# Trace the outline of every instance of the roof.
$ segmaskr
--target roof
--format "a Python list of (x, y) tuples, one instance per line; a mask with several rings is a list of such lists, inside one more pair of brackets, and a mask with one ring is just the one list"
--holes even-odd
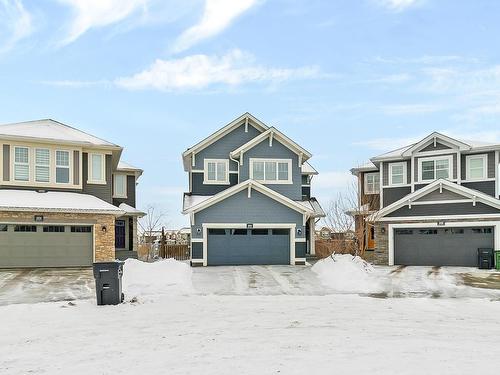
[(222, 128), (213, 133), (204, 139), (193, 146), (184, 151), (182, 155), (183, 158), (184, 168), (187, 172), (189, 170), (189, 166), (192, 155), (195, 154), (205, 148), (214, 143), (236, 128), (245, 123), (250, 125), (261, 131), (266, 131), (269, 127), (258, 119), (248, 112), (246, 112), (229, 123)]
[[(493, 207), (500, 209), (500, 200), (477, 190), (460, 185), (445, 179), (439, 179), (421, 188), (393, 203), (376, 212), (367, 218), (368, 221), (376, 221), (380, 220), (387, 215), (406, 205), (410, 205), (424, 196), (438, 189), (446, 188), (446, 189), (469, 198), (471, 203), (474, 202), (481, 202)], [(391, 217), (390, 220), (396, 220), (396, 218)], [(427, 204), (431, 204), (433, 202), (426, 202)], [(444, 203), (440, 202), (438, 203), (442, 204)]]
[(378, 168), (370, 161), (367, 162), (357, 167), (353, 168), (350, 170), (351, 174), (356, 175), (360, 172), (367, 172), (374, 171), (378, 171)]
[(319, 203), (316, 199), (317, 198), (310, 198), (309, 200), (303, 201), (294, 201), (301, 204), (307, 207), (312, 209), (314, 212), (314, 217), (326, 217), (326, 215), (323, 209)]
[(40, 192), (29, 190), (20, 190), (0, 189), (0, 211), (27, 211), (50, 212), (90, 213), (120, 215), (124, 214), (123, 210), (92, 195), (69, 192)]
[(0, 137), (31, 139), (57, 141), (67, 143), (97, 147), (96, 146), (107, 148), (122, 148), (117, 145), (87, 133), (57, 121), (49, 119), (38, 120), (23, 122), (0, 125)]
[(146, 213), (135, 208), (125, 203), (121, 203), (118, 208), (125, 212), (126, 215), (133, 216), (141, 217), (146, 216)]
[(379, 155), (370, 160), (374, 162), (395, 159), (408, 158), (412, 152), (425, 144), (434, 138), (439, 139), (440, 142), (443, 141), (454, 145), (463, 151), (471, 151), (492, 148), (500, 148), (500, 144), (496, 143), (473, 140), (468, 140), (451, 137), (437, 132), (433, 132), (420, 141)]
[(129, 172), (133, 172), (139, 177), (142, 175), (143, 171), (142, 169), (134, 166), (126, 162), (120, 160), (118, 163), (117, 167), (117, 171)]
[(313, 175), (318, 175), (318, 171), (310, 164), (308, 162), (304, 162), (301, 168), (301, 172), (302, 174)]
[(311, 153), (303, 148), (295, 142), (282, 133), (274, 127), (272, 127), (267, 130), (261, 134), (255, 137), (235, 150), (229, 154), (234, 158), (238, 158), (245, 152), (259, 144), (266, 139), (271, 138), (270, 142), (274, 138), (291, 150), (297, 154), (303, 155), (303, 161), (304, 161), (312, 157)]
[[(231, 196), (245, 189), (253, 189), (265, 195), (294, 210), (313, 216), (315, 214), (314, 209), (310, 206), (305, 205), (300, 202), (294, 201), (287, 197), (253, 180), (249, 179), (239, 184), (233, 186), (214, 195), (205, 198), (200, 198), (200, 196), (184, 195), (184, 205), (183, 214), (198, 212)], [(187, 206), (186, 201), (186, 197), (198, 197), (193, 200), (189, 199), (191, 204)]]

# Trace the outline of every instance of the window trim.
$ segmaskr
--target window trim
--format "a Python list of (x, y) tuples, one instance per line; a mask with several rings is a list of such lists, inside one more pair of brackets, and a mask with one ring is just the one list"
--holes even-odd
[[(407, 162), (398, 162), (394, 163), (390, 163), (389, 166), (389, 186), (401, 186), (408, 185), (407, 180)], [(403, 179), (402, 183), (394, 183), (393, 180), (393, 167), (397, 167), (395, 166), (402, 166), (403, 168)]]
[[(363, 178), (364, 180), (364, 195), (375, 195), (380, 194), (381, 185), (380, 176), (380, 172), (368, 172), (370, 173), (365, 173)], [(372, 176), (374, 175), (378, 175), (379, 179), (379, 183), (378, 184), (379, 186), (378, 191), (373, 190), (373, 191), (368, 189), (368, 176)], [(373, 184), (375, 185), (375, 181)]]
[[(230, 184), (229, 177), (229, 159), (204, 159), (204, 172), (203, 170), (204, 175), (203, 184), (208, 185), (228, 185)], [(215, 171), (216, 175), (216, 180), (209, 180), (208, 177), (208, 164), (211, 163), (215, 163), (216, 165)], [(220, 163), (224, 163), (225, 165), (225, 172), (224, 180), (217, 180), (217, 169), (218, 171), (217, 164)]]
[[(31, 182), (31, 169), (30, 156), (31, 152), (30, 147), (26, 146), (18, 145), (13, 145), (12, 150), (12, 180), (16, 182), (27, 183)], [(16, 169), (16, 165), (28, 166), (28, 178), (29, 179), (25, 180), (16, 179), (16, 175), (15, 171)], [(28, 161), (26, 162), (16, 162), (15, 157), (15, 153), (17, 148), (26, 149), (28, 152)]]
[[(40, 147), (36, 147), (34, 150), (34, 174), (33, 178), (35, 183), (47, 184), (51, 183), (52, 171), (52, 164), (51, 166), (52, 158), (52, 154), (50, 149), (48, 148)], [(48, 165), (42, 164), (38, 164), (37, 161), (37, 151), (47, 151), (49, 152), (49, 156)], [(49, 173), (48, 174), (48, 181), (41, 181), (37, 180), (37, 167), (43, 167), (48, 168)]]
[[(102, 153), (92, 152), (94, 153), (88, 153), (88, 157), (87, 164), (88, 170), (87, 183), (90, 184), (106, 184), (106, 154)], [(102, 180), (94, 180), (92, 177), (92, 160), (93, 156), (95, 156), (97, 155), (101, 156)]]
[[(249, 178), (258, 182), (262, 184), (276, 185), (289, 184), (293, 184), (293, 176), (292, 163), (293, 163), (292, 159), (265, 158), (249, 158)], [(276, 180), (266, 180), (265, 175), (265, 162), (271, 162), (276, 163)], [(260, 180), (255, 179), (253, 173), (253, 167), (255, 162), (264, 162), (264, 179)], [(279, 171), (278, 164), (281, 163), (286, 163), (288, 166), (288, 180), (278, 180), (279, 175)]]
[[(439, 156), (432, 156), (428, 157), (418, 158), (418, 171), (417, 182), (424, 184), (431, 183), (436, 180), (436, 161), (439, 160), (445, 160), (445, 159), (449, 161), (449, 176), (447, 180), (452, 181), (456, 179), (453, 176), (454, 165), (453, 160), (453, 155), (443, 155)], [(422, 165), (424, 161), (434, 161), (434, 178), (430, 180), (422, 180)]]
[[(468, 181), (483, 181), (487, 179), (488, 179), (488, 154), (476, 154), (474, 155), (466, 155), (466, 173), (465, 180)], [(482, 159), (483, 161), (483, 177), (479, 178), (473, 178), (469, 175), (471, 175), (470, 170), (470, 160), (474, 158), (475, 159)]]
[[(58, 185), (72, 185), (72, 153), (70, 150), (64, 149), (55, 149), (54, 152), (54, 183)], [(67, 152), (68, 154), (68, 166), (58, 166), (57, 161), (57, 152)], [(57, 179), (57, 168), (64, 168), (68, 169), (68, 182), (58, 182)]]
[[(113, 198), (127, 198), (128, 196), (127, 181), (128, 177), (127, 174), (123, 173), (114, 173), (113, 176)], [(116, 193), (116, 177), (118, 177), (118, 176), (122, 177), (123, 176), (125, 178), (124, 183), (124, 194), (122, 195)]]

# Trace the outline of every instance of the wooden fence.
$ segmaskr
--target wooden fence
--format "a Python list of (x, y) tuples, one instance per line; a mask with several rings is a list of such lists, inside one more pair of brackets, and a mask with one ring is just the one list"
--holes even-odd
[(357, 246), (356, 242), (353, 240), (316, 240), (315, 245), (315, 252), (316, 256), (320, 259), (325, 258), (333, 253), (342, 254), (356, 254)]
[(165, 259), (169, 258), (173, 258), (177, 260), (190, 260), (190, 251), (188, 245), (164, 245), (159, 248), (158, 256)]

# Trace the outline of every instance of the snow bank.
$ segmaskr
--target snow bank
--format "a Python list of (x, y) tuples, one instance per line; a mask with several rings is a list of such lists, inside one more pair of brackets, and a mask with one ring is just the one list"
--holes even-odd
[(124, 266), (124, 272), (122, 282), (123, 291), (127, 299), (148, 295), (177, 294), (184, 294), (193, 292), (193, 287), (191, 279), (192, 273), (191, 267), (186, 263), (171, 259), (162, 260), (151, 263), (144, 262), (134, 259), (126, 259)]
[(372, 265), (368, 263), (358, 256), (354, 256), (347, 254), (333, 254), (333, 255), (319, 261), (311, 269), (317, 274), (322, 283), (335, 291), (345, 293), (371, 293), (380, 292), (381, 288), (376, 276), (373, 273), (374, 269)]

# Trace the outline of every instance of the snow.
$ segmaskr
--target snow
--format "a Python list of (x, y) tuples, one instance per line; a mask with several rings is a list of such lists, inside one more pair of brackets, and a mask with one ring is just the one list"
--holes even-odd
[(131, 215), (135, 215), (141, 217), (145, 216), (147, 214), (125, 203), (121, 203), (118, 207), (127, 214)]
[(119, 214), (124, 212), (120, 209), (92, 195), (68, 192), (54, 192), (52, 191), (40, 193), (36, 191), (24, 190), (6, 190), (0, 190), (0, 210), (13, 209), (33, 210), (54, 211), (66, 211), (89, 212)]
[(317, 175), (318, 173), (316, 169), (309, 163), (308, 162), (304, 162), (301, 168), (301, 173), (304, 174), (308, 174)]
[(39, 120), (0, 125), (0, 134), (3, 135), (23, 137), (36, 138), (55, 140), (81, 143), (86, 145), (119, 147), (114, 144), (79, 130), (67, 125), (51, 119), (44, 119)]
[(122, 281), (122, 289), (126, 299), (130, 300), (136, 298), (140, 300), (145, 296), (168, 294), (184, 294), (193, 292), (193, 287), (191, 279), (192, 275), (192, 270), (188, 263), (178, 261), (174, 259), (166, 259), (151, 263), (143, 262), (136, 259), (126, 259), (124, 266), (124, 271)]
[(6, 190), (0, 190), (0, 210), (11, 209), (39, 210), (48, 211), (65, 211), (98, 212), (116, 214), (124, 213), (119, 208), (92, 195), (76, 193), (50, 191), (42, 193), (32, 190)]
[(143, 170), (130, 164), (124, 161), (119, 160), (117, 167), (117, 170), (130, 170), (137, 171), (141, 171)]
[(183, 211), (185, 211), (203, 202), (208, 199), (209, 199), (214, 196), (212, 195), (205, 196), (197, 195), (192, 195), (184, 194)]
[(347, 254), (335, 254), (317, 262), (311, 269), (317, 274), (323, 284), (338, 292), (345, 293), (367, 293), (382, 292), (376, 277), (372, 276), (374, 270), (373, 266), (368, 263), (358, 256), (354, 256)]

